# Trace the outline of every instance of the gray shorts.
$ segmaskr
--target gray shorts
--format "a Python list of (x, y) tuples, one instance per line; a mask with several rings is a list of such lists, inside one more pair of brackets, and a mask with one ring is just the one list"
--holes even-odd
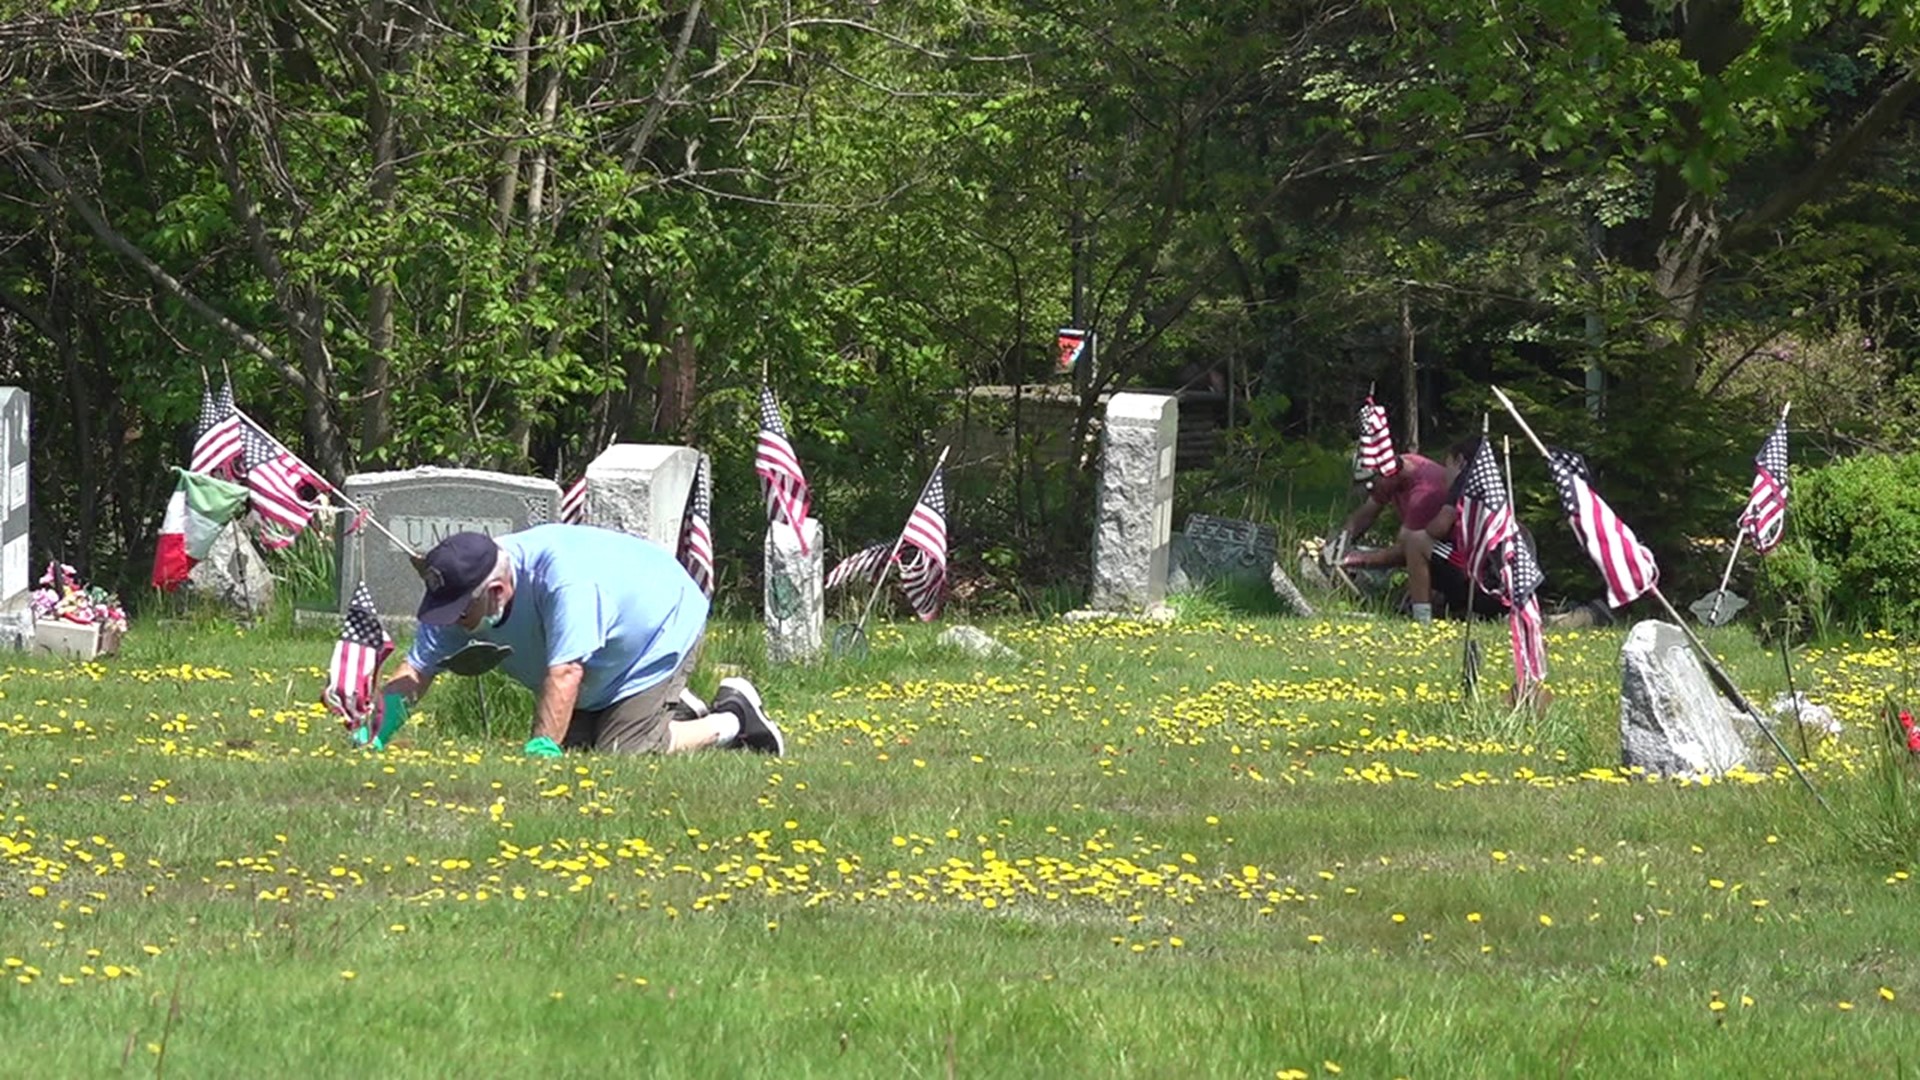
[(666, 679), (600, 710), (575, 710), (563, 746), (572, 749), (590, 749), (600, 752), (634, 754), (655, 754), (668, 752), (671, 744), (670, 723), (676, 720), (690, 718), (680, 703), (680, 696), (696, 666), (704, 634), (687, 651), (680, 664)]

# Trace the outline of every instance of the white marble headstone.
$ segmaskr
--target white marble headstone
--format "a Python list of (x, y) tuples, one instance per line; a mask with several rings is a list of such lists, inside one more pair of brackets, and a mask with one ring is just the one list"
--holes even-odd
[(29, 590), (32, 583), (29, 530), (30, 394), (16, 387), (0, 387), (0, 606)]

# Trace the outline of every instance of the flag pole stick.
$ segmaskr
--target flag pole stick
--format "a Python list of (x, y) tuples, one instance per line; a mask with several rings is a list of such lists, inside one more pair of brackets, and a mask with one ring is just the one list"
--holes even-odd
[[(856, 628), (857, 632), (862, 634), (877, 598), (885, 584), (906, 536), (905, 526), (897, 538), (882, 566), (882, 571), (874, 586)], [(922, 488), (913, 505), (917, 506), (931, 487), (934, 478), (945, 465), (951, 445), (943, 447), (935, 466)], [(909, 522), (912, 517), (912, 508), (909, 509)]]
[(1709, 625), (1715, 625), (1720, 608), (1725, 596), (1725, 591), (1747, 531), (1743, 527), (1736, 531), (1736, 538), (1714, 598), (1714, 602), (1707, 621)]
[[(1479, 563), (1470, 551), (1466, 590), (1466, 609), (1463, 615), (1462, 672), (1466, 692), (1477, 700), (1478, 694), (1478, 668), (1473, 651), (1472, 629), (1475, 618), (1474, 605), (1474, 591), (1477, 585)], [(1482, 441), (1487, 440), (1490, 429), (1490, 415), (1483, 411), (1482, 420)]]
[(1800, 697), (1797, 692), (1790, 656), (1792, 645), (1792, 624), (1789, 620), (1785, 626), (1782, 648), (1782, 658), (1790, 700), (1794, 706), (1796, 723), (1799, 729), (1803, 758), (1809, 758), (1811, 754)]
[[(1679, 627), (1700, 658), (1715, 685), (1730, 702), (1753, 719), (1791, 770), (1824, 810), (1833, 813), (1832, 808), (1814, 786), (1795, 758), (1764, 718), (1739, 689), (1692, 629), (1680, 616), (1656, 584), (1648, 590), (1675, 625)], [(1551, 455), (1508, 397), (1496, 385), (1491, 390), (1542, 456), (1551, 461)]]
[[(329, 481), (309, 468), (308, 473), (325, 485), (328, 492), (336, 496), (348, 507), (359, 513), (365, 514), (367, 522), (404, 552), (418, 565), (423, 557), (416, 549), (393, 533), (371, 513)], [(236, 408), (235, 413), (246, 425), (273, 444), (277, 450), (299, 458), (288, 447), (250, 417), (245, 411)]]

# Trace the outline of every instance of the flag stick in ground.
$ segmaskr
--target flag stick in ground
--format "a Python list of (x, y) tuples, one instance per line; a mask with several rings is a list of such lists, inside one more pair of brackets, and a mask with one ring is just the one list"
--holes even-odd
[[(906, 539), (906, 530), (903, 529), (892, 548), (859, 619), (854, 628), (854, 638), (863, 637), (866, 623)], [(918, 506), (919, 501), (925, 497), (933, 482), (934, 477), (938, 477), (947, 459), (950, 447), (943, 447), (940, 456), (913, 505)]]
[[(1675, 625), (1679, 627), (1702, 661), (1716, 686), (1734, 705), (1753, 719), (1792, 771), (1824, 810), (1833, 813), (1832, 808), (1813, 785), (1810, 779), (1767, 721), (1743, 694), (1688, 624), (1680, 617), (1656, 583), (1647, 589), (1647, 594), (1653, 596)], [(1498, 387), (1489, 387), (1529, 440), (1546, 459), (1552, 460), (1551, 453), (1526, 422), (1512, 402)]]
[[(1765, 554), (1778, 539), (1777, 516), (1775, 529), (1764, 539), (1761, 528), (1748, 517), (1755, 511), (1755, 500), (1761, 496), (1760, 478), (1756, 476), (1756, 488), (1737, 525), (1735, 543), (1717, 589), (1714, 594), (1714, 603), (1705, 621), (1709, 626), (1718, 625), (1718, 617), (1734, 565), (1745, 538), (1751, 530), (1755, 537), (1755, 551)], [(1773, 435), (1769, 437), (1756, 461), (1756, 466), (1771, 477), (1772, 470), (1763, 464), (1767, 457), (1767, 448), (1772, 445)], [(1780, 438), (1784, 439), (1784, 427), (1792, 405), (1790, 401), (1783, 405), (1776, 430)], [(1780, 514), (1784, 512), (1784, 475), (1770, 478), (1781, 486), (1778, 490), (1782, 499)], [(1784, 463), (1785, 457), (1784, 441), (1779, 452)]]
[[(1471, 696), (1477, 698), (1479, 661), (1472, 638), (1472, 627), (1475, 619), (1474, 602), (1474, 593), (1478, 580), (1479, 561), (1474, 552), (1468, 552), (1469, 566), (1467, 572), (1466, 608), (1463, 619), (1463, 648), (1462, 671), (1465, 690)], [(1482, 441), (1488, 437), (1490, 429), (1490, 417), (1483, 411), (1482, 422)]]
[(1790, 657), (1792, 646), (1792, 624), (1789, 620), (1785, 626), (1781, 652), (1790, 701), (1794, 706), (1796, 722), (1799, 729), (1803, 757), (1810, 757), (1810, 751), (1804, 718), (1802, 714), (1801, 700), (1796, 689)]
[(1745, 537), (1745, 529), (1736, 532), (1736, 539), (1714, 596), (1714, 602), (1706, 622), (1710, 625), (1717, 625), (1718, 616), (1735, 563)]

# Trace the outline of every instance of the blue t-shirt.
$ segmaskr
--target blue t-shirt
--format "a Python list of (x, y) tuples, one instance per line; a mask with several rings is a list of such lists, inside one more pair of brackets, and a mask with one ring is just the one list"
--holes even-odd
[(421, 626), (406, 660), (423, 675), (434, 675), (443, 661), (475, 639), (507, 645), (514, 651), (498, 668), (538, 694), (551, 666), (579, 661), (584, 669), (575, 709), (600, 710), (664, 680), (675, 670), (703, 633), (709, 605), (704, 593), (670, 552), (653, 542), (624, 533), (590, 526), (550, 524), (495, 538), (511, 560), (515, 592), (505, 618), (498, 626), (469, 633), (457, 626)]

